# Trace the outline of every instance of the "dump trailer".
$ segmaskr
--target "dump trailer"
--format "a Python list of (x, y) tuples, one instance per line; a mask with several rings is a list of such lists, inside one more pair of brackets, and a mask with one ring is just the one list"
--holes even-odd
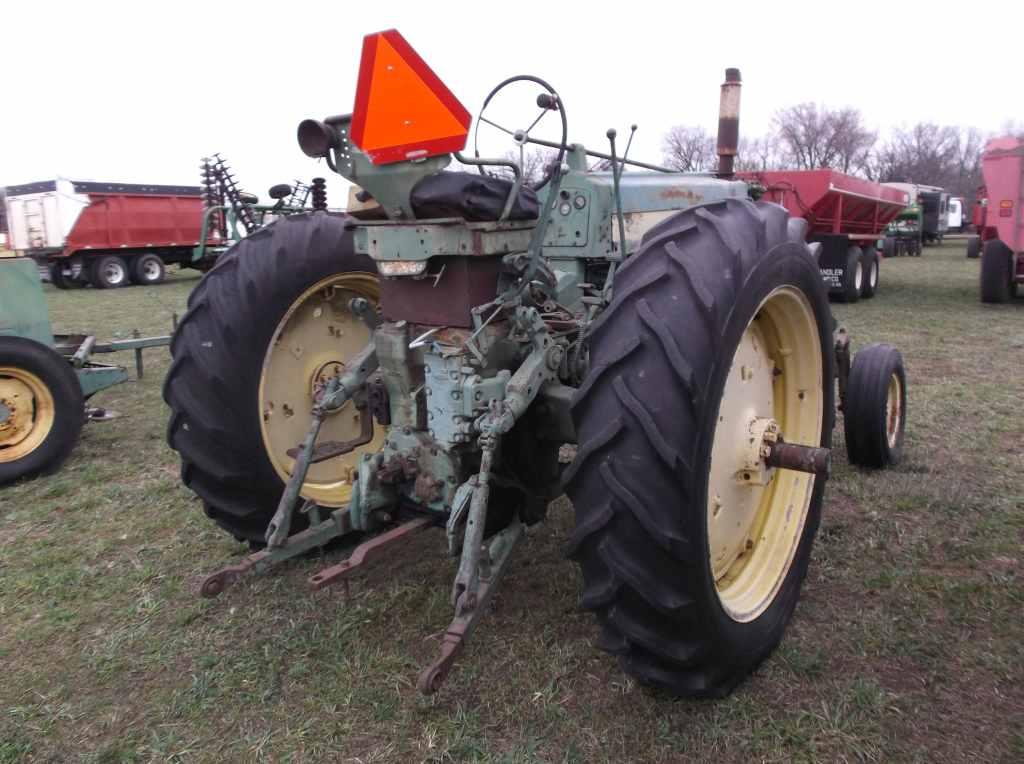
[(979, 191), (973, 219), (978, 237), (968, 244), (968, 258), (981, 247), (980, 296), (983, 302), (1004, 303), (1016, 296), (1019, 284), (1024, 282), (1024, 158), (1024, 137), (1005, 136), (988, 141), (982, 157), (982, 170), (984, 185)]
[[(206, 577), (200, 593), (211, 598), (253, 574), (354, 533), (360, 540), (349, 556), (311, 575), (310, 590), (348, 584), (353, 573), (418, 533), (433, 531), (452, 557), (451, 621), (416, 686), (426, 694), (438, 691), (488, 606), (526, 527), (543, 521), (552, 499), (566, 492), (577, 518), (567, 548), (583, 574), (582, 606), (595, 614), (604, 647), (638, 680), (682, 695), (723, 696), (759, 665), (778, 643), (797, 603), (822, 509), (838, 390), (851, 462), (882, 467), (901, 455), (906, 413), (906, 379), (899, 351), (883, 343), (852, 352), (847, 329), (835, 325), (813, 248), (806, 243), (808, 222), (774, 203), (749, 199), (749, 185), (731, 174), (739, 135), (740, 71), (728, 69), (721, 89), (717, 176), (685, 174), (625, 157), (613, 128), (604, 152), (569, 141), (568, 106), (550, 82), (525, 73), (504, 79), (484, 99), (467, 153), (472, 116), (396, 30), (365, 37), (353, 112), (299, 123), (299, 148), (359, 187), (360, 208), (339, 216), (325, 209), (283, 217), (233, 245), (194, 289), (175, 335), (164, 395), (170, 410), (168, 440), (181, 457), (183, 479), (219, 527), (259, 548)], [(552, 149), (552, 160), (537, 182), (524, 181), (522, 153), (530, 144)], [(513, 125), (496, 115), (519, 90), (531, 98)], [(478, 172), (447, 171), (453, 157)]]
[(764, 199), (784, 206), (792, 216), (807, 220), (807, 241), (820, 245), (819, 263), (822, 276), (832, 297), (847, 303), (874, 296), (880, 282), (880, 261), (877, 244), (880, 235), (908, 204), (908, 194), (864, 179), (828, 169), (767, 171), (739, 174), (762, 190)]
[(163, 282), (168, 264), (193, 265), (192, 252), (199, 243), (203, 204), (200, 187), (90, 182), (59, 179), (7, 187), (5, 204), (10, 232), (9, 248), (35, 260), (55, 286), (64, 289), (90, 284), (99, 288), (115, 288), (133, 284), (148, 285)]

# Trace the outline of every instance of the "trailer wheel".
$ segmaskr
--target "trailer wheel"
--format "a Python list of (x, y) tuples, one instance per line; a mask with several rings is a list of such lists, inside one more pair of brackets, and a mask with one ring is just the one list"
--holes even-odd
[(844, 406), (845, 438), (849, 461), (854, 464), (872, 468), (882, 468), (898, 462), (902, 456), (906, 415), (906, 379), (901, 353), (891, 345), (878, 343), (866, 347), (855, 355), (848, 380)]
[(134, 284), (146, 286), (158, 284), (164, 281), (166, 274), (166, 268), (162, 258), (154, 254), (144, 254), (136, 257), (130, 263), (131, 279)]
[(863, 277), (860, 296), (865, 299), (869, 299), (874, 296), (878, 286), (880, 275), (880, 266), (878, 254), (874, 247), (863, 247), (861, 258)]
[[(352, 232), (345, 229), (345, 219), (323, 213), (306, 213), (285, 217), (246, 237), (223, 254), (189, 296), (188, 307), (171, 342), (172, 362), (162, 393), (171, 410), (167, 441), (181, 456), (183, 482), (203, 499), (207, 515), (237, 538), (260, 543), (276, 507), (292, 463), (285, 451), (300, 444), (308, 428), (314, 386), (367, 344), (369, 332), (348, 310), (348, 300), (359, 295), (376, 302), (380, 290), (373, 261), (353, 252)], [(325, 506), (343, 506), (351, 495), (350, 471), (363, 450), (377, 450), (384, 436), (379, 428), (370, 444), (355, 452), (313, 466), (301, 494)], [(351, 404), (325, 421), (321, 440), (351, 440), (359, 433), (358, 418)], [(301, 531), (305, 516), (296, 516), (292, 529)]]
[(966, 256), (969, 259), (976, 259), (980, 257), (982, 247), (982, 243), (980, 237), (975, 236), (968, 239), (967, 245)]
[(600, 647), (619, 656), (624, 669), (640, 681), (681, 695), (722, 696), (753, 671), (777, 645), (796, 605), (818, 525), (825, 479), (778, 469), (763, 485), (747, 464), (748, 448), (760, 453), (750, 433), (774, 421), (789, 442), (829, 447), (833, 420), (833, 360), (830, 313), (820, 272), (802, 240), (788, 237), (786, 210), (773, 204), (730, 200), (686, 210), (659, 226), (618, 273), (613, 301), (592, 332), (590, 369), (572, 404), (579, 452), (566, 474), (566, 489), (575, 507), (575, 528), (567, 550), (583, 571), (582, 607), (594, 612), (601, 628)]
[(90, 281), (94, 287), (102, 289), (119, 288), (127, 285), (129, 281), (129, 271), (125, 260), (115, 255), (101, 255), (92, 263), (90, 271)]
[(76, 443), (85, 418), (83, 395), (76, 376), (68, 362), (51, 348), (29, 339), (17, 337), (0, 337), (0, 484), (54, 470), (64, 461)]
[(864, 271), (860, 248), (851, 245), (848, 251), (840, 288), (833, 293), (841, 302), (850, 303), (856, 302), (860, 299), (864, 276)]
[(886, 236), (883, 241), (883, 247), (882, 251), (883, 257), (888, 258), (894, 257), (898, 255), (898, 240), (894, 237)]
[(987, 303), (1005, 303), (1009, 301), (1014, 290), (1014, 255), (1008, 246), (998, 239), (992, 239), (985, 243), (981, 257), (980, 284), (980, 291), (981, 301)]

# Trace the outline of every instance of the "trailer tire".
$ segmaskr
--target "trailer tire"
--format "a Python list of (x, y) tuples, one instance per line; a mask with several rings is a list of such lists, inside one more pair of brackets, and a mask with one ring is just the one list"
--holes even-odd
[[(284, 488), (265, 445), (260, 401), (262, 374), (282, 321), (312, 287), (331, 277), (358, 276), (376, 286), (376, 270), (372, 260), (353, 251), (353, 235), (344, 218), (320, 212), (292, 215), (278, 220), (241, 240), (221, 255), (189, 296), (187, 309), (171, 342), (172, 361), (162, 392), (171, 411), (167, 432), (168, 444), (180, 454), (182, 481), (202, 499), (207, 515), (236, 538), (260, 544)], [(308, 409), (302, 412), (296, 395), (293, 419), (308, 428)], [(292, 531), (303, 530), (307, 516), (296, 513)]]
[(121, 288), (129, 284), (130, 278), (128, 266), (124, 259), (115, 255), (102, 255), (97, 257), (91, 265), (89, 272), (90, 283), (96, 288), (103, 289)]
[(966, 257), (969, 259), (977, 259), (981, 256), (982, 243), (980, 237), (975, 236), (968, 239), (966, 253)]
[(131, 281), (137, 285), (147, 286), (162, 283), (166, 276), (166, 267), (162, 258), (154, 253), (137, 255), (130, 263)]
[(883, 246), (882, 253), (884, 258), (890, 258), (898, 255), (898, 240), (894, 237), (886, 236), (883, 241)]
[(987, 303), (1005, 303), (1009, 301), (1014, 291), (1014, 255), (1008, 246), (998, 239), (992, 239), (985, 243), (981, 256), (980, 285), (980, 293), (981, 301)]
[[(708, 499), (733, 480), (731, 463), (712, 470), (712, 453), (721, 439), (727, 452), (752, 413), (743, 407), (739, 377), (749, 382), (751, 396), (773, 388), (785, 407), (800, 388), (805, 396), (792, 409), (793, 441), (829, 447), (833, 420), (833, 360), (830, 314), (825, 286), (805, 243), (787, 235), (787, 211), (773, 204), (731, 200), (688, 209), (655, 228), (617, 274), (613, 301), (592, 331), (590, 370), (572, 402), (579, 449), (565, 476), (565, 488), (575, 507), (575, 528), (566, 551), (579, 564), (583, 577), (582, 607), (594, 612), (601, 631), (599, 647), (619, 656), (623, 669), (640, 681), (680, 695), (722, 697), (754, 670), (778, 643), (796, 605), (820, 517), (824, 480), (780, 471), (772, 487), (757, 495), (756, 515), (767, 538), (780, 523), (788, 527), (787, 552), (766, 540), (748, 553), (745, 570), (760, 571), (768, 558), (776, 565), (747, 610), (732, 585), (749, 584), (742, 571), (720, 588), (710, 550), (719, 546)], [(783, 336), (793, 348), (770, 368), (761, 363), (749, 378), (736, 361), (741, 351), (770, 354)], [(750, 338), (763, 329), (766, 340), (760, 352)], [(783, 504), (800, 506), (799, 517), (786, 514)]]
[(832, 293), (839, 301), (846, 303), (854, 303), (860, 299), (864, 274), (860, 248), (850, 245), (848, 251), (840, 288)]
[(863, 247), (861, 259), (863, 274), (863, 278), (860, 296), (864, 299), (871, 299), (876, 293), (880, 278), (880, 264), (878, 254), (874, 247)]
[(906, 415), (906, 378), (901, 354), (895, 347), (881, 342), (866, 347), (855, 355), (849, 377), (844, 404), (845, 439), (849, 461), (853, 464), (870, 468), (883, 468), (898, 462), (902, 457)]
[(22, 478), (53, 471), (67, 458), (76, 443), (85, 420), (83, 394), (77, 378), (68, 361), (51, 348), (35, 341), (19, 337), (0, 337), (0, 404), (4, 407), (5, 421), (0, 427), (0, 485)]

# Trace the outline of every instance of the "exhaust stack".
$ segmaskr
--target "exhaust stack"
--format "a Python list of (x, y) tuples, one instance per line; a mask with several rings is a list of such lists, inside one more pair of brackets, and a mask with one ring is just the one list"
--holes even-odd
[(717, 152), (719, 160), (717, 177), (730, 180), (734, 175), (734, 160), (737, 153), (739, 136), (739, 119), (741, 78), (739, 68), (727, 68), (725, 74), (725, 82), (721, 85), (720, 107), (717, 142)]

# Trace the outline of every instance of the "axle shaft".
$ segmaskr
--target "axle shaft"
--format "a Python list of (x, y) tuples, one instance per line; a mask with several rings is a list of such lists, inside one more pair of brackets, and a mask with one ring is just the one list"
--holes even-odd
[(770, 467), (793, 470), (827, 477), (830, 473), (831, 457), (829, 449), (782, 442), (771, 444), (770, 450), (765, 460), (766, 464)]

